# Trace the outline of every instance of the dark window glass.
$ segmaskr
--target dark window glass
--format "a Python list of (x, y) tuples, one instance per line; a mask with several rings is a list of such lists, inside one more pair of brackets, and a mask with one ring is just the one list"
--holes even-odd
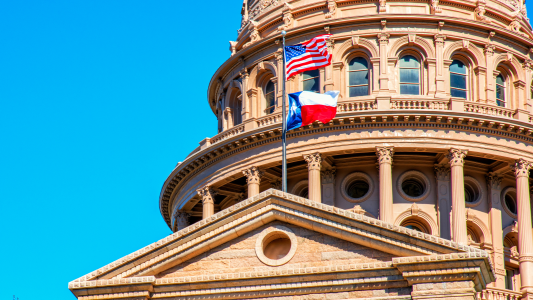
[(318, 92), (320, 91), (319, 87), (320, 81), (320, 74), (318, 68), (317, 70), (305, 71), (303, 74), (303, 90), (305, 91)]
[(266, 114), (270, 114), (274, 112), (275, 108), (275, 87), (273, 82), (268, 82), (265, 89), (265, 93), (266, 107), (265, 112)]
[(451, 93), (452, 97), (467, 98), (467, 70), (465, 64), (460, 61), (454, 60), (450, 66), (450, 81)]
[(421, 196), (424, 192), (424, 185), (417, 180), (413, 179), (407, 179), (409, 180), (405, 180), (402, 184), (402, 189), (405, 193), (406, 194), (411, 197), (417, 197)]
[(421, 232), (423, 232), (420, 228), (414, 225), (406, 225), (405, 227), (409, 229)]
[(410, 55), (406, 55), (400, 59), (400, 94), (415, 95), (420, 95), (420, 64), (418, 60), (414, 57)]
[(307, 198), (308, 198), (308, 189), (307, 187), (303, 189), (302, 190), (300, 193), (300, 197)]
[(238, 101), (237, 99), (237, 104), (234, 113), (234, 125), (238, 125), (242, 123), (242, 101)]
[(350, 197), (355, 198), (361, 198), (367, 194), (369, 190), (369, 185), (366, 181), (360, 180), (356, 180), (349, 185), (346, 192)]
[(501, 74), (496, 77), (496, 93), (497, 105), (502, 107), (506, 107), (506, 103), (505, 86), (505, 80), (504, 78)]
[(514, 199), (509, 195), (505, 195), (505, 204), (510, 211), (515, 214), (517, 213), (516, 203)]
[(464, 188), (465, 196), (465, 202), (471, 203), (476, 201), (476, 193), (473, 188), (469, 185), (466, 185), (465, 183), (465, 190)]
[(365, 58), (360, 57), (356, 57), (349, 62), (348, 71), (348, 82), (349, 96), (352, 97), (362, 96), (369, 95), (369, 74), (368, 63)]

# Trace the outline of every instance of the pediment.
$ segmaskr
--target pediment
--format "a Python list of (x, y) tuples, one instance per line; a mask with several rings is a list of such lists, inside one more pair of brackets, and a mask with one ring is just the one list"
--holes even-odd
[[(301, 275), (310, 276), (309, 280), (326, 277), (332, 273), (341, 273), (355, 284), (363, 284), (370, 273), (384, 280), (383, 284), (397, 282), (399, 287), (408, 283), (409, 279), (403, 273), (414, 268), (419, 274), (429, 268), (438, 268), (465, 260), (470, 261), (473, 268), (471, 274), (478, 282), (478, 289), (483, 288), (487, 282), (494, 280), (487, 252), (391, 224), (341, 209), (271, 189), (235, 205), (153, 244), (146, 247), (70, 283), (69, 287), (76, 296), (91, 295), (120, 291), (129, 293), (152, 292), (172, 293), (179, 296), (188, 291), (184, 288), (203, 290), (208, 286), (217, 287), (217, 281), (232, 281), (235, 286), (239, 286), (244, 278), (251, 287), (255, 281), (276, 283), (277, 277), (301, 274), (296, 280), (302, 280)], [(297, 244), (295, 252), (289, 261), (279, 266), (267, 264), (258, 257), (257, 243), (258, 237), (267, 230), (280, 226), (292, 232)], [(418, 280), (421, 275), (410, 275)]]

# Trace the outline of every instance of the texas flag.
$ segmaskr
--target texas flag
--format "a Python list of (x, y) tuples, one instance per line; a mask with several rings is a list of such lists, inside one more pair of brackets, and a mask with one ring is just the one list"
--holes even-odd
[(337, 108), (337, 101), (340, 91), (330, 91), (323, 94), (319, 94), (314, 92), (304, 91), (300, 92), (289, 94), (289, 112), (287, 118), (287, 131), (311, 124), (315, 121), (319, 121), (323, 123), (327, 123), (335, 117)]

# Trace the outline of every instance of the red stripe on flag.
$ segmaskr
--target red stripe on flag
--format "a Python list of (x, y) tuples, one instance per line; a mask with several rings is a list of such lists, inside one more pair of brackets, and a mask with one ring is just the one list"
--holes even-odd
[(328, 106), (324, 105), (306, 105), (301, 107), (302, 121), (302, 126), (305, 126), (311, 124), (315, 121), (319, 121), (325, 124), (330, 122), (336, 115), (337, 107)]

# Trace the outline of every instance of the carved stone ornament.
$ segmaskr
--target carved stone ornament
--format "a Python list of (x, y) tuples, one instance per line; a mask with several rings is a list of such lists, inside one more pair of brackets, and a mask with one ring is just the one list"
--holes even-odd
[(521, 26), (520, 22), (516, 19), (515, 19), (508, 25), (508, 29), (515, 32), (520, 32)]
[(230, 45), (231, 56), (232, 56), (236, 53), (236, 49), (237, 43), (236, 41), (229, 41)]
[(387, 12), (387, 1), (385, 0), (379, 0), (379, 10), (380, 14), (382, 12)]
[(430, 8), (431, 10), (431, 14), (435, 14), (443, 12), (439, 5), (439, 0), (431, 0), (431, 4)]
[(478, 22), (479, 21), (486, 23), (491, 23), (491, 21), (485, 16), (486, 10), (486, 1), (484, 0), (478, 0), (476, 9), (474, 10), (475, 18)]
[(258, 30), (258, 26), (257, 22), (253, 21), (251, 21), (249, 26), (250, 34), (250, 41), (243, 45), (243, 48), (245, 48), (257, 41), (260, 40), (260, 34)]
[(532, 164), (532, 163), (523, 159), (520, 159), (516, 161), (512, 168), (514, 172), (516, 177), (529, 177), (529, 172), (533, 165)]
[(442, 165), (435, 165), (435, 176), (437, 180), (449, 181), (451, 172), (450, 167), (444, 164), (440, 164)]
[(449, 162), (451, 167), (458, 166), (464, 166), (464, 159), (469, 151), (465, 150), (464, 150), (452, 148), (449, 152), (448, 155)]
[(496, 173), (490, 172), (492, 173), (488, 173), (486, 176), (487, 185), (493, 189), (498, 190), (500, 189), (503, 178), (504, 177), (500, 176)]
[(334, 167), (321, 172), (322, 177), (321, 180), (322, 180), (322, 184), (333, 184), (335, 181), (336, 168)]
[(366, 213), (366, 212), (360, 205), (356, 205), (351, 209), (348, 210), (350, 211), (357, 214), (365, 215)]
[(305, 155), (303, 156), (305, 161), (308, 163), (308, 169), (311, 170), (320, 170), (321, 166), (322, 158), (320, 153), (315, 153), (313, 154)]
[(523, 65), (524, 68), (530, 71), (532, 71), (533, 69), (533, 60), (531, 59), (525, 59)]
[(444, 43), (446, 39), (446, 35), (439, 34), (435, 34), (434, 37), (435, 44), (438, 46), (444, 46)]
[(292, 26), (294, 21), (294, 17), (291, 11), (289, 10), (287, 10), (283, 12), (283, 17), (282, 19), (284, 24), (280, 26), (279, 26), (277, 30), (281, 32), (281, 31), (290, 29)]
[(327, 0), (327, 4), (328, 12), (325, 14), (325, 18), (328, 19), (333, 18), (335, 14), (337, 9), (337, 5), (336, 0)]
[(389, 39), (390, 35), (389, 33), (382, 33), (378, 34), (378, 41), (380, 45), (383, 44), (387, 44), (389, 43)]
[(210, 203), (214, 203), (214, 197), (216, 194), (216, 193), (211, 187), (207, 186), (204, 187), (199, 189), (197, 189), (197, 193), (202, 197), (202, 202), (203, 204)]
[(242, 171), (245, 176), (246, 176), (248, 185), (249, 184), (254, 183), (259, 184), (262, 176), (265, 175), (263, 174), (265, 173), (255, 166), (253, 166), (248, 169), (246, 169)]
[(411, 213), (413, 216), (417, 216), (420, 211), (420, 210), (417, 204), (415, 203), (413, 203), (411, 207)]
[(495, 45), (493, 44), (489, 44), (485, 45), (485, 47), (484, 51), (486, 55), (491, 56), (494, 54), (495, 49)]
[(389, 163), (387, 164), (392, 164), (393, 160), (394, 148), (392, 147), (376, 147), (376, 154), (378, 158), (378, 163), (380, 164)]

